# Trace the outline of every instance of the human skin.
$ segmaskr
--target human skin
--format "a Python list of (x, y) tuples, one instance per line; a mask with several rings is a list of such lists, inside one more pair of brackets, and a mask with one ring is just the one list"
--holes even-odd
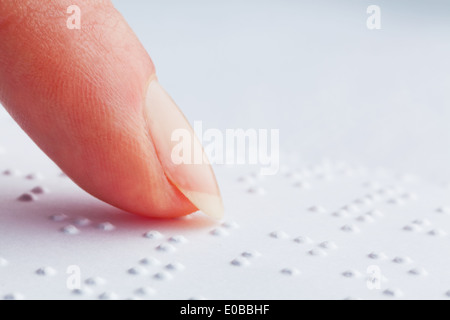
[[(0, 0), (0, 102), (28, 135), (73, 181), (90, 194), (110, 204), (127, 211), (145, 216), (163, 218), (183, 216), (200, 209), (213, 217), (220, 218), (223, 210), (220, 194), (211, 166), (207, 163), (199, 165), (189, 164), (176, 165), (171, 161), (170, 152), (173, 143), (170, 138), (171, 131), (182, 128), (193, 131), (173, 101), (158, 83), (154, 66), (148, 54), (124, 19), (108, 0), (57, 0), (49, 1), (27, 0)], [(67, 8), (75, 3), (81, 10), (81, 29), (71, 29), (67, 28)]]

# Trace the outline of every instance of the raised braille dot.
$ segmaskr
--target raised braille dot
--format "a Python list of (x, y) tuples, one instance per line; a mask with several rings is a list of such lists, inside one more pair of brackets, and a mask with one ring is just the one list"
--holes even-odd
[(147, 296), (156, 294), (156, 290), (150, 287), (142, 287), (135, 290), (134, 293), (141, 296)]
[(23, 300), (24, 298), (25, 297), (21, 294), (16, 292), (15, 293), (5, 294), (7, 295), (3, 296), (3, 300)]
[(91, 289), (87, 288), (76, 288), (78, 289), (74, 289), (70, 292), (72, 292), (72, 294), (80, 296), (85, 295), (90, 295), (94, 292)]
[(228, 231), (222, 228), (216, 228), (210, 231), (210, 233), (211, 235), (220, 237), (221, 236), (225, 236), (229, 235)]
[(408, 201), (417, 200), (418, 198), (418, 196), (414, 193), (405, 193), (401, 195), (401, 199), (403, 199)]
[(181, 244), (186, 242), (187, 241), (185, 237), (181, 235), (173, 235), (175, 236), (171, 236), (168, 240), (170, 242), (176, 244)]
[(398, 297), (402, 296), (402, 291), (398, 289), (387, 289), (383, 291), (383, 295), (391, 297)]
[(39, 180), (43, 179), (43, 175), (39, 173), (32, 173), (27, 175), (26, 174), (25, 179), (30, 180)]
[(345, 210), (350, 213), (356, 213), (360, 211), (360, 209), (358, 205), (354, 204), (348, 204), (350, 205), (346, 205), (341, 209)]
[(162, 238), (162, 234), (160, 232), (153, 230), (146, 232), (143, 236), (148, 239), (158, 239)]
[(230, 263), (231, 265), (236, 266), (245, 266), (249, 265), (249, 261), (247, 259), (241, 258), (237, 258), (233, 259)]
[(167, 253), (175, 251), (176, 249), (175, 247), (169, 244), (165, 243), (158, 245), (156, 248), (157, 251), (163, 252), (167, 252)]
[(447, 234), (444, 230), (440, 229), (433, 229), (427, 232), (427, 234), (431, 236), (445, 236)]
[(294, 237), (293, 241), (299, 244), (308, 244), (313, 242), (312, 239), (306, 236), (299, 236), (295, 238)]
[(327, 212), (325, 208), (324, 207), (315, 205), (316, 206), (312, 206), (308, 208), (308, 211), (315, 213), (320, 213), (322, 214)]
[(139, 262), (140, 264), (148, 266), (155, 266), (160, 264), (161, 263), (158, 259), (151, 257), (146, 257), (139, 260)]
[(32, 189), (31, 188), (31, 193), (39, 195), (40, 194), (44, 194), (49, 192), (50, 191), (46, 188), (41, 186), (37, 186)]
[(347, 210), (343, 209), (340, 209), (336, 211), (331, 214), (335, 217), (345, 218), (350, 216), (350, 214)]
[(43, 267), (38, 269), (37, 269), (35, 273), (38, 275), (43, 276), (51, 276), (56, 274), (56, 270), (50, 267)]
[(422, 229), (419, 225), (415, 224), (411, 224), (413, 225), (406, 225), (402, 228), (404, 231), (413, 232), (418, 232), (422, 230)]
[(342, 277), (343, 276), (347, 278), (355, 278), (360, 276), (361, 275), (358, 271), (354, 270), (347, 270), (342, 273)]
[(106, 280), (100, 277), (92, 277), (87, 279), (86, 278), (85, 283), (86, 285), (93, 286), (104, 285), (106, 282)]
[(431, 225), (431, 222), (429, 220), (425, 219), (417, 219), (412, 221), (413, 224), (423, 226), (427, 226)]
[(269, 234), (269, 235), (271, 238), (278, 239), (284, 239), (288, 238), (288, 235), (283, 231), (274, 231)]
[(68, 216), (64, 214), (57, 214), (50, 216), (49, 219), (55, 222), (59, 222), (67, 220)]
[(402, 257), (398, 256), (396, 257), (391, 261), (397, 264), (407, 264), (412, 262), (412, 260), (408, 257)]
[(18, 198), (17, 200), (23, 202), (27, 202), (36, 201), (37, 199), (37, 197), (33, 194), (29, 193), (25, 193), (23, 194), (19, 197)]
[(336, 249), (337, 247), (337, 246), (334, 242), (330, 241), (325, 241), (321, 242), (318, 246), (324, 249), (328, 249), (328, 250), (332, 249)]
[(247, 193), (252, 194), (258, 195), (262, 195), (266, 194), (266, 192), (264, 188), (260, 187), (251, 187), (247, 189)]
[(118, 300), (119, 298), (119, 297), (116, 293), (112, 292), (105, 292), (103, 293), (102, 293), (97, 297), (101, 300)]
[(298, 269), (294, 268), (284, 268), (279, 272), (282, 274), (288, 276), (295, 276), (299, 274), (300, 273)]
[(446, 296), (450, 298), (450, 290), (446, 292), (445, 295)]
[(308, 182), (304, 181), (298, 181), (293, 184), (293, 185), (295, 188), (304, 189), (310, 189), (311, 187), (311, 186)]
[(140, 267), (132, 267), (127, 270), (127, 273), (131, 275), (140, 275), (148, 273), (146, 272), (148, 271), (144, 268)]
[(154, 274), (153, 278), (159, 280), (169, 280), (173, 278), (173, 277), (170, 273), (165, 271), (160, 271), (162, 272), (159, 272), (155, 274)]
[(356, 218), (355, 220), (362, 223), (372, 223), (376, 220), (371, 216), (367, 215), (361, 215), (357, 217)]
[(428, 274), (426, 270), (425, 269), (421, 267), (417, 267), (417, 268), (410, 269), (408, 272), (409, 275), (420, 276), (424, 276)]
[(165, 266), (165, 269), (169, 271), (175, 271), (173, 272), (181, 271), (185, 269), (185, 266), (182, 264), (178, 262), (172, 262), (174, 263), (170, 263)]
[(115, 230), (115, 226), (112, 224), (108, 222), (105, 222), (101, 223), (97, 225), (97, 229), (104, 231), (111, 231)]
[(376, 218), (378, 217), (382, 217), (385, 215), (379, 210), (375, 210), (377, 209), (373, 210), (372, 210), (366, 213), (366, 215)]
[(440, 207), (437, 210), (436, 208), (436, 212), (443, 214), (450, 214), (450, 206), (444, 206)]
[(60, 230), (65, 234), (70, 235), (76, 235), (80, 233), (80, 230), (74, 226), (72, 225), (68, 225), (64, 227)]
[(79, 217), (81, 218), (78, 218), (74, 220), (74, 224), (80, 227), (84, 227), (89, 225), (91, 224), (91, 220), (87, 218)]
[(387, 259), (387, 257), (384, 253), (380, 252), (372, 252), (368, 254), (368, 258), (369, 258), (373, 260), (382, 260)]
[(8, 169), (4, 171), (1, 173), (5, 176), (17, 176), (21, 174), (22, 173), (18, 170)]
[(239, 227), (239, 226), (236, 222), (232, 221), (226, 221), (221, 224), (221, 226), (227, 229), (235, 229)]
[(347, 225), (342, 226), (340, 229), (345, 232), (348, 233), (355, 233), (359, 232), (359, 228), (354, 225), (350, 224), (345, 224)]
[(308, 255), (312, 256), (323, 257), (327, 255), (327, 254), (324, 250), (320, 249), (315, 248), (317, 249), (312, 249), (308, 251)]
[(245, 258), (255, 258), (260, 256), (261, 254), (259, 252), (255, 251), (245, 251), (241, 253), (241, 256)]

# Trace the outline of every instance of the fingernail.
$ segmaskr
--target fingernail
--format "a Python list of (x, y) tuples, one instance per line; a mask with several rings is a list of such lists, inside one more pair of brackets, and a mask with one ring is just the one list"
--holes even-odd
[(194, 206), (209, 216), (218, 219), (222, 218), (224, 210), (220, 193), (214, 173), (201, 144), (189, 123), (173, 100), (155, 78), (149, 84), (146, 95), (144, 112), (148, 127), (160, 162), (167, 177)]

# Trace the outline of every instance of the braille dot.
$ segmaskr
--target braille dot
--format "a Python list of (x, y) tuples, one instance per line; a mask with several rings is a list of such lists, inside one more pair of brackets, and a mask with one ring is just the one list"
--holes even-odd
[(26, 174), (25, 179), (30, 180), (38, 180), (43, 179), (43, 175), (39, 173), (32, 173), (27, 175)]
[(264, 188), (260, 187), (249, 187), (251, 188), (247, 189), (247, 193), (252, 194), (258, 195), (262, 195), (266, 194), (266, 192)]
[(158, 239), (162, 238), (162, 234), (160, 232), (153, 230), (151, 231), (149, 231), (144, 234), (144, 237), (148, 239)]
[(388, 200), (387, 203), (394, 205), (402, 205), (404, 204), (404, 200), (400, 198), (392, 198)]
[(60, 230), (65, 234), (70, 235), (75, 235), (80, 233), (80, 231), (79, 229), (72, 225), (68, 225), (64, 227)]
[(358, 205), (354, 204), (351, 204), (347, 205), (341, 208), (344, 210), (345, 210), (350, 213), (356, 213), (360, 211), (360, 209)]
[(115, 226), (112, 224), (108, 222), (105, 222), (101, 223), (97, 225), (97, 229), (104, 231), (111, 231), (115, 230)]
[(65, 220), (69, 217), (67, 215), (63, 214), (56, 214), (54, 215), (53, 215), (49, 217), (50, 219), (51, 220), (55, 222), (60, 222)]
[(349, 224), (345, 224), (347, 225), (342, 226), (340, 229), (345, 232), (350, 233), (355, 233), (359, 232), (359, 227), (358, 229), (355, 225)]
[(322, 214), (327, 212), (325, 208), (321, 206), (313, 206), (309, 208), (308, 207), (308, 211), (315, 213), (320, 213)]
[(9, 293), (11, 294), (7, 294), (2, 298), (5, 300), (23, 300), (24, 298), (24, 296), (22, 294), (18, 293)]
[(139, 262), (140, 264), (148, 266), (153, 266), (161, 264), (159, 263), (161, 262), (157, 259), (152, 257), (148, 257), (141, 259)]
[(368, 258), (369, 258), (373, 260), (382, 260), (387, 259), (387, 257), (384, 253), (380, 252), (372, 252), (368, 254)]
[(74, 220), (74, 224), (80, 227), (84, 227), (90, 225), (91, 223), (90, 219), (82, 217), (78, 218)]
[(230, 263), (232, 264), (230, 265), (237, 266), (245, 266), (249, 265), (249, 261), (246, 259), (240, 258), (237, 258), (233, 259)]
[(101, 294), (97, 297), (101, 300), (118, 300), (119, 298), (119, 297), (116, 293), (112, 292), (105, 292)]
[(93, 286), (104, 285), (106, 282), (106, 280), (100, 277), (92, 277), (87, 279), (86, 278), (85, 283), (86, 285)]
[(47, 188), (39, 186), (38, 186), (31, 189), (31, 193), (39, 195), (40, 194), (44, 194), (49, 192), (49, 190)]
[(229, 229), (235, 229), (239, 227), (239, 226), (236, 222), (232, 221), (226, 221), (221, 224), (222, 227)]
[(450, 298), (450, 290), (446, 292), (445, 295)]
[(17, 176), (21, 174), (21, 172), (17, 170), (9, 169), (6, 170), (1, 173), (5, 176)]
[(210, 233), (211, 235), (216, 236), (227, 236), (229, 233), (225, 229), (221, 228), (216, 228), (210, 231)]
[(341, 209), (339, 210), (334, 212), (331, 214), (335, 217), (338, 217), (345, 218), (350, 216), (350, 214), (347, 210), (343, 209)]
[(438, 213), (445, 214), (450, 214), (450, 207), (448, 206), (444, 206), (440, 207), (436, 210)]
[(342, 273), (342, 277), (343, 276), (347, 278), (355, 278), (360, 276), (360, 273), (358, 271), (352, 270), (347, 270)]
[(300, 273), (298, 269), (292, 268), (283, 268), (280, 272), (281, 274), (289, 276), (294, 276), (299, 274)]
[(431, 225), (431, 222), (429, 220), (425, 219), (417, 219), (412, 221), (413, 224), (423, 226), (427, 226)]
[(37, 197), (33, 194), (29, 193), (25, 193), (21, 195), (17, 200), (23, 202), (29, 202), (37, 200)]
[(324, 249), (336, 249), (337, 247), (337, 246), (334, 242), (330, 241), (324, 241), (319, 244), (319, 248), (320, 247)]
[(154, 279), (161, 280), (168, 280), (172, 279), (173, 276), (169, 273), (165, 271), (163, 271), (156, 273), (153, 277)]
[(167, 252), (167, 253), (175, 251), (176, 249), (175, 247), (169, 244), (165, 243), (158, 245), (156, 248), (157, 251), (163, 252)]
[(418, 198), (418, 196), (414, 193), (405, 193), (401, 195), (401, 198), (405, 200), (417, 200)]
[(397, 264), (407, 264), (412, 262), (412, 260), (408, 257), (402, 257), (396, 256), (398, 257), (395, 257), (392, 261)]
[(172, 236), (167, 240), (172, 243), (177, 244), (185, 243), (187, 241), (185, 237), (181, 235), (176, 235)]
[(384, 215), (381, 211), (374, 209), (376, 210), (372, 210), (366, 213), (366, 215), (376, 218), (377, 217), (383, 217)]
[(139, 275), (146, 274), (147, 272), (145, 268), (139, 267), (133, 267), (127, 270), (127, 272), (128, 274), (133, 275)]
[(91, 289), (87, 288), (76, 288), (78, 289), (74, 289), (70, 292), (72, 292), (72, 294), (80, 296), (85, 295), (90, 295), (94, 292)]
[(175, 263), (170, 263), (165, 266), (165, 269), (169, 271), (181, 271), (185, 269), (185, 266), (182, 264), (178, 262), (173, 262)]
[(246, 251), (241, 253), (241, 256), (245, 258), (255, 258), (260, 256), (261, 254), (259, 252), (255, 251)]
[(311, 186), (308, 182), (304, 181), (298, 181), (293, 184), (293, 185), (295, 188), (304, 189), (310, 189), (311, 187)]
[(427, 232), (427, 234), (431, 236), (445, 236), (446, 234), (446, 232), (441, 229), (433, 229)]
[(308, 253), (310, 256), (314, 256), (323, 257), (327, 255), (327, 254), (324, 250), (318, 249), (312, 249), (308, 251)]
[(249, 183), (249, 184), (254, 182), (254, 179), (249, 176), (242, 176), (238, 178), (237, 181), (243, 183)]
[(364, 223), (372, 223), (376, 220), (374, 218), (368, 215), (361, 215), (356, 218), (356, 221)]
[(383, 291), (383, 295), (391, 297), (398, 297), (402, 296), (402, 294), (401, 290), (397, 289), (387, 289)]
[(156, 290), (150, 287), (142, 287), (135, 290), (134, 293), (141, 296), (145, 296), (152, 295), (156, 294)]
[(313, 242), (312, 239), (306, 236), (299, 236), (295, 238), (294, 237), (293, 241), (299, 244), (308, 244)]
[(56, 270), (50, 267), (43, 267), (38, 269), (37, 269), (35, 273), (38, 275), (43, 276), (51, 276), (56, 274)]
[(271, 238), (278, 239), (284, 239), (288, 238), (288, 235), (283, 231), (274, 231), (269, 234), (269, 235)]
[(422, 228), (418, 225), (414, 224), (412, 225), (405, 225), (403, 228), (404, 231), (413, 232), (417, 232), (421, 231)]
[(423, 276), (427, 275), (427, 271), (423, 268), (419, 267), (418, 268), (414, 268), (409, 270), (408, 273), (408, 274), (416, 276)]

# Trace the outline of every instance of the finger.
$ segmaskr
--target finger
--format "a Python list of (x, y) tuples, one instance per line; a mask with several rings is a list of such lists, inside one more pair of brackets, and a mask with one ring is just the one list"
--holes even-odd
[[(171, 140), (174, 130), (183, 130), (191, 135), (194, 146), (199, 144), (191, 128), (173, 101), (157, 81), (153, 64), (147, 53), (125, 21), (109, 1), (82, 0), (78, 1), (0, 0), (0, 100), (7, 110), (30, 137), (72, 180), (89, 193), (104, 201), (127, 211), (153, 217), (174, 217), (188, 214), (199, 209), (212, 216), (220, 217), (223, 209), (218, 187), (210, 165), (206, 161), (200, 164), (184, 163), (174, 163), (171, 153), (175, 143)], [(81, 11), (80, 29), (69, 29), (67, 25), (67, 8), (75, 4)]]

